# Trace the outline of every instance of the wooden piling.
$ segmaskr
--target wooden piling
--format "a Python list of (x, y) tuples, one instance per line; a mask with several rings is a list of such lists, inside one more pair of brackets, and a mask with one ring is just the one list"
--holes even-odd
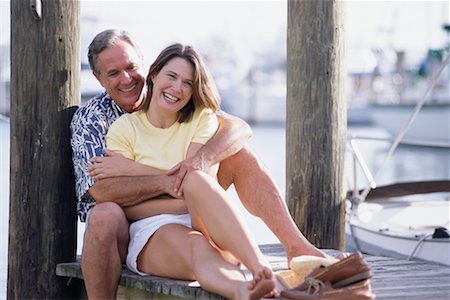
[(7, 299), (56, 299), (73, 298), (75, 292), (66, 285), (67, 279), (56, 276), (55, 270), (58, 263), (76, 259), (76, 204), (74, 188), (74, 180), (69, 139), (70, 135), (69, 125), (75, 106), (79, 105), (80, 94), (79, 87), (80, 54), (79, 17), (79, 0), (74, 0), (27, 0), (11, 1), (11, 150), (9, 246)]
[(343, 2), (336, 0), (288, 0), (287, 70), (287, 117), (286, 126), (287, 142), (286, 201), (296, 223), (309, 240), (319, 247), (326, 248), (342, 249), (344, 244), (344, 213), (343, 206), (345, 137), (346, 129), (346, 103), (344, 97), (343, 37)]

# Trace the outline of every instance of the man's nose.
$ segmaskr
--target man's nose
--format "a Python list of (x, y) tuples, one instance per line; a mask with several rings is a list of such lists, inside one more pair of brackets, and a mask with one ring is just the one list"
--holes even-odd
[(124, 71), (123, 73), (122, 71), (122, 75), (121, 77), (123, 78), (120, 78), (124, 81), (128, 82), (132, 80), (132, 77), (130, 73), (126, 71)]

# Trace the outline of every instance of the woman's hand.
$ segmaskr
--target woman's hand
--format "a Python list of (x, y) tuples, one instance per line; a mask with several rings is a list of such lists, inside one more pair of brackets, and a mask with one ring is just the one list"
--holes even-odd
[(114, 177), (127, 176), (134, 176), (151, 175), (162, 174), (159, 170), (138, 163), (134, 161), (127, 158), (120, 154), (110, 150), (105, 150), (105, 157), (95, 157), (90, 160), (93, 163), (87, 170), (88, 175), (97, 180)]

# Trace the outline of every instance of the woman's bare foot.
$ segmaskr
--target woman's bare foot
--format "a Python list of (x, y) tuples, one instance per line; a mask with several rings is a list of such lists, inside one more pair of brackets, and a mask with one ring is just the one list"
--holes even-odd
[(249, 294), (249, 299), (259, 299), (263, 297), (273, 297), (277, 295), (276, 286), (276, 279), (272, 272), (268, 267), (265, 267), (258, 272), (253, 275), (253, 280), (249, 282), (248, 286)]

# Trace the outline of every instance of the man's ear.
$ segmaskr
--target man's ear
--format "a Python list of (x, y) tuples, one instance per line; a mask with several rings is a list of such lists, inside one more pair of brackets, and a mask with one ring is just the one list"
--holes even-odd
[(94, 71), (92, 71), (92, 73), (94, 76), (99, 82), (102, 86), (103, 86), (98, 74)]

